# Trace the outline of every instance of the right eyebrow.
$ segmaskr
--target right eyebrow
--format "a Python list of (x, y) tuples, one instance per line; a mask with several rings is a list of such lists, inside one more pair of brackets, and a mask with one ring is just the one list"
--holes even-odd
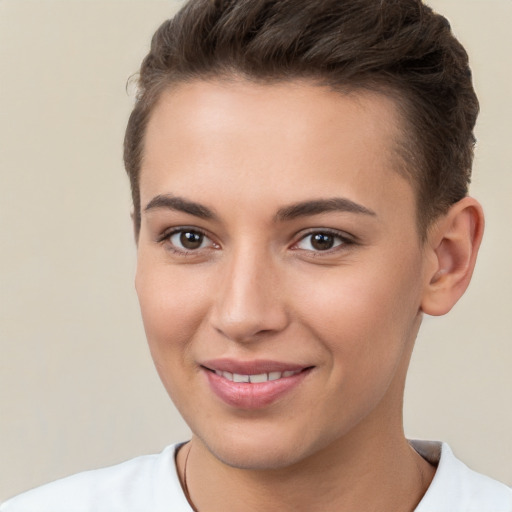
[(340, 197), (334, 197), (332, 198), (311, 200), (293, 204), (280, 209), (276, 215), (276, 219), (280, 221), (286, 221), (301, 217), (316, 215), (332, 211), (347, 212), (367, 215), (376, 217), (376, 213), (372, 210), (360, 204), (346, 198)]
[(187, 200), (181, 197), (168, 194), (164, 195), (158, 195), (151, 199), (144, 209), (145, 212), (156, 209), (168, 209), (182, 212), (204, 219), (217, 219), (217, 215), (212, 210), (205, 206), (195, 202)]

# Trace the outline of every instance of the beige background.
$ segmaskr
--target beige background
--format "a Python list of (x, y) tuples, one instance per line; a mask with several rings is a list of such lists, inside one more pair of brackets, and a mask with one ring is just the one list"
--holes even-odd
[[(133, 285), (135, 255), (129, 218), (130, 198), (122, 163), (121, 143), (132, 98), (125, 90), (126, 78), (136, 70), (155, 28), (179, 6), (179, 1), (40, 1), (0, 0), (0, 292), (0, 500), (23, 490), (73, 472), (115, 463), (140, 454), (158, 451), (166, 444), (186, 438), (187, 431), (160, 385), (146, 348)], [(412, 364), (406, 398), (406, 429), (408, 436), (446, 440), (471, 467), (512, 484), (512, 412), (511, 408), (512, 324), (512, 142), (511, 0), (435, 0), (430, 3), (449, 17), (456, 33), (470, 51), (482, 110), (477, 133), (479, 141), (472, 194), (480, 198), (486, 211), (488, 226), (480, 260), (470, 291), (448, 317), (426, 320)]]

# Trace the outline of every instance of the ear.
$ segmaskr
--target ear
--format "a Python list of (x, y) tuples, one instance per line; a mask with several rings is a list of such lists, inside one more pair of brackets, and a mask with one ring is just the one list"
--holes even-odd
[(424, 293), (422, 298), (421, 309), (424, 313), (436, 316), (443, 315), (450, 311), (468, 287), (474, 268), (479, 247), (482, 239), (484, 226), (484, 217), (482, 207), (474, 198), (465, 197), (451, 207), (447, 214), (441, 217), (428, 232), (425, 250), (428, 251)]

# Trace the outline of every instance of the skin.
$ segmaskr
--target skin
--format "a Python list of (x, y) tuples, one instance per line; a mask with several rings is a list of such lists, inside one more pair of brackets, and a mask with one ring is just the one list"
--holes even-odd
[[(182, 480), (187, 457), (187, 484), (195, 507), (202, 512), (274, 509), (296, 511), (413, 511), (433, 477), (434, 469), (409, 447), (402, 430), (402, 405), (405, 376), (423, 312), (442, 315), (454, 304), (469, 282), (483, 225), (479, 205), (468, 197), (432, 228), (424, 244), (417, 231), (415, 194), (410, 184), (397, 171), (398, 159), (393, 150), (400, 135), (400, 121), (393, 102), (385, 96), (361, 92), (345, 95), (305, 82), (260, 85), (241, 81), (199, 81), (177, 86), (162, 95), (148, 124), (140, 179), (142, 222), (139, 235), (136, 286), (151, 354), (164, 386), (193, 432), (192, 441), (178, 453), (178, 467)], [(252, 410), (229, 406), (212, 392), (203, 362), (220, 358), (242, 361), (274, 360), (311, 368), (300, 384), (268, 406)], [(335, 209), (318, 208), (289, 215), (294, 204), (342, 197)], [(329, 237), (333, 247), (325, 251), (312, 244), (311, 232)], [(200, 247), (185, 249), (182, 233), (199, 233)]]

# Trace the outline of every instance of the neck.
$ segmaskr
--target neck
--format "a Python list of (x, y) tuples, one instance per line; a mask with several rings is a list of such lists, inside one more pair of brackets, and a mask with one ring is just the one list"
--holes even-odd
[(304, 460), (289, 467), (267, 470), (249, 470), (230, 467), (213, 456), (200, 440), (195, 438), (178, 453), (178, 465), (183, 483), (186, 459), (186, 483), (190, 500), (197, 512), (228, 512), (268, 510), (322, 512), (334, 510), (338, 512), (412, 512), (426, 491), (434, 475), (434, 469), (412, 449), (403, 435), (394, 439), (390, 437), (377, 437), (365, 444), (363, 450), (355, 437), (351, 435)]

